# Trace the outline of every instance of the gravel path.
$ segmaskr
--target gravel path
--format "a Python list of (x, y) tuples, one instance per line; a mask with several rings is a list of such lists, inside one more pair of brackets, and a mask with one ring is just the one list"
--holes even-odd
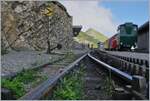
[(33, 51), (22, 51), (18, 52), (12, 51), (14, 52), (11, 52), (2, 56), (1, 59), (1, 75), (4, 76), (10, 75), (14, 73), (22, 71), (24, 69), (34, 68), (35, 67), (39, 65), (44, 64), (57, 59), (61, 57), (62, 57), (62, 55), (54, 54), (49, 55), (41, 52)]
[[(67, 51), (58, 51), (54, 52), (58, 54), (47, 54), (43, 52), (33, 51), (21, 51), (19, 52), (13, 51), (1, 56), (1, 76), (3, 77), (7, 77), (19, 72), (23, 70), (24, 69), (31, 69), (36, 67), (37, 66), (48, 63), (49, 62), (51, 62), (58, 59), (62, 58), (63, 54), (67, 53), (65, 52)], [(72, 52), (75, 54), (80, 55), (85, 53), (87, 51), (85, 50), (73, 50)]]

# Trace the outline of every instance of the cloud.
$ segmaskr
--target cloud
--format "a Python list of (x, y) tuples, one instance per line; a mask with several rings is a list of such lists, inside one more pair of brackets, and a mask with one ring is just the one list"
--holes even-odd
[(102, 2), (95, 0), (97, 1), (78, 1), (80, 0), (74, 1), (69, 1), (65, 0), (67, 1), (60, 1), (67, 9), (68, 13), (72, 16), (73, 16), (73, 24), (76, 25), (81, 25), (83, 26), (82, 30), (85, 31), (89, 28), (93, 28), (109, 37), (116, 33), (116, 30), (117, 26), (116, 22), (113, 21), (113, 15), (110, 10), (99, 5)]

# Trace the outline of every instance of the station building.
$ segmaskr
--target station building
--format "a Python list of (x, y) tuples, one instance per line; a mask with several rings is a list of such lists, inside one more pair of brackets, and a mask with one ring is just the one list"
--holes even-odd
[(139, 50), (143, 52), (149, 53), (149, 21), (147, 21), (147, 22), (143, 24), (143, 25), (139, 27), (138, 31), (138, 35), (137, 42), (138, 50)]
[(74, 25), (73, 28), (73, 36), (76, 37), (79, 33), (81, 31), (82, 27), (81, 25)]

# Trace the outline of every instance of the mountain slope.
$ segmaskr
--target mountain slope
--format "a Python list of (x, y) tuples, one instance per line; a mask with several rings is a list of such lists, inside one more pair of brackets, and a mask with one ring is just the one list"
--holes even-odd
[(89, 29), (85, 32), (85, 33), (90, 36), (101, 41), (102, 42), (106, 41), (108, 38), (106, 36), (99, 32), (91, 28)]
[(99, 32), (97, 32), (97, 31), (93, 29), (90, 29), (85, 32), (83, 32), (81, 31), (78, 36), (74, 38), (75, 40), (76, 41), (80, 43), (93, 44), (93, 45), (96, 49), (97, 46), (97, 44), (99, 41), (103, 42), (108, 39), (108, 38)]

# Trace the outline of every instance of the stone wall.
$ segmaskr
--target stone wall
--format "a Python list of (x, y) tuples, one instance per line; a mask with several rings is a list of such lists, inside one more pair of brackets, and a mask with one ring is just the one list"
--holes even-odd
[(50, 45), (51, 48), (55, 47), (58, 43), (61, 43), (63, 49), (67, 49), (71, 48), (73, 40), (72, 23), (72, 18), (68, 13), (66, 9), (63, 5), (56, 1), (2, 1), (1, 17), (2, 25), (2, 31), (1, 35), (2, 35), (1, 39), (2, 43), (2, 49), (20, 49), (41, 50), (45, 50), (49, 47), (48, 46), (47, 42), (49, 41)]

